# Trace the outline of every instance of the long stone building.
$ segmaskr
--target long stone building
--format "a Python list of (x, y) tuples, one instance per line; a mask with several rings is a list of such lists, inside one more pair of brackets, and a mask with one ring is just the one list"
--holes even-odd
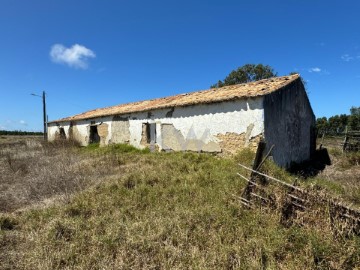
[(53, 121), (48, 123), (48, 136), (49, 142), (58, 138), (70, 138), (76, 140), (84, 146), (97, 141), (101, 145), (127, 143), (139, 148), (149, 147), (161, 151), (192, 151), (234, 153), (244, 147), (250, 147), (254, 149), (261, 138), (265, 140), (268, 146), (275, 145), (272, 152), (274, 161), (282, 167), (289, 167), (292, 162), (301, 162), (309, 158), (315, 149), (315, 118), (303, 84), (298, 74), (288, 76), (276, 77), (259, 81), (161, 98), (131, 103), (93, 110), (69, 117)]

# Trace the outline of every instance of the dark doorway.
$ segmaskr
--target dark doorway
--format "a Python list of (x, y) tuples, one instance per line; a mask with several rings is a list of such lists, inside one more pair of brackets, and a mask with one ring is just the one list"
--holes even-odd
[(100, 141), (100, 135), (99, 137), (97, 127), (96, 125), (92, 125), (91, 127), (90, 125), (90, 132), (89, 141), (90, 145), (92, 143), (99, 143)]
[(142, 133), (143, 139), (146, 144), (152, 144), (156, 143), (156, 124), (154, 123), (143, 123), (142, 129)]
[(153, 145), (156, 143), (156, 125), (155, 123), (150, 123), (152, 124), (149, 124), (149, 142), (152, 146)]
[(60, 128), (59, 129), (59, 135), (60, 139), (66, 139), (66, 135), (63, 127), (62, 127)]
[(154, 151), (156, 147), (155, 145), (156, 143), (156, 123), (143, 123), (142, 126), (142, 136), (140, 144), (144, 146), (149, 147), (151, 151)]
[(143, 123), (142, 126), (142, 131), (143, 143), (146, 144), (150, 144), (150, 124), (148, 123)]

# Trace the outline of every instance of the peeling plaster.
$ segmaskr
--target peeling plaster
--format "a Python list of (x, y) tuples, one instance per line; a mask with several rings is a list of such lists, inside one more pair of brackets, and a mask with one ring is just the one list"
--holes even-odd
[[(205, 151), (216, 152), (220, 151), (232, 153), (240, 148), (246, 147), (255, 148), (260, 138), (264, 137), (269, 147), (275, 145), (273, 153), (274, 161), (281, 166), (288, 167), (292, 161), (299, 162), (308, 159), (315, 149), (315, 138), (314, 134), (315, 118), (302, 83), (298, 81), (276, 92), (263, 96), (216, 103), (202, 104), (182, 107), (178, 107), (141, 112), (76, 121), (71, 129), (70, 122), (48, 123), (48, 137), (50, 141), (55, 139), (59, 127), (63, 127), (67, 138), (72, 134), (82, 145), (88, 145), (89, 127), (92, 121), (96, 125), (102, 124), (103, 144), (114, 143), (128, 143), (139, 148), (147, 147), (141, 144), (143, 123), (155, 124), (156, 138), (151, 138), (155, 145), (155, 149), (164, 150), (170, 149), (177, 150)], [(116, 117), (124, 121), (124, 128), (116, 127), (115, 121)]]
[[(249, 99), (207, 104), (201, 104), (193, 106), (181, 107), (176, 107), (172, 110), (166, 109), (135, 113), (125, 115), (121, 115), (121, 119), (128, 119), (129, 143), (134, 146), (140, 148), (146, 147), (141, 145), (142, 129), (143, 123), (156, 123), (156, 143), (160, 150), (166, 148), (162, 131), (162, 125), (166, 124), (170, 124), (182, 135), (177, 138), (180, 144), (182, 143), (184, 148), (190, 148), (196, 151), (202, 151), (209, 150), (220, 151), (219, 146), (220, 141), (218, 135), (230, 133), (241, 134), (246, 134), (248, 140), (263, 133), (264, 131), (264, 122), (263, 97)], [(113, 141), (112, 132), (115, 132), (114, 117), (104, 117), (95, 119), (78, 121), (76, 124), (79, 136), (82, 137), (81, 144), (86, 146), (87, 142), (89, 121), (95, 121), (96, 126), (102, 123), (107, 124), (108, 134), (103, 144), (114, 143), (118, 143), (117, 140)], [(53, 124), (49, 127), (50, 135), (53, 131)], [(63, 123), (64, 129), (70, 123)]]

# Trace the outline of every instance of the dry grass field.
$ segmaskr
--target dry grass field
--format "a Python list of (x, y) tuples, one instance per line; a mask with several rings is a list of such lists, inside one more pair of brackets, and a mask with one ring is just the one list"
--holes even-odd
[(360, 152), (354, 152), (342, 153), (341, 144), (343, 141), (343, 137), (334, 138), (334, 137), (324, 138), (323, 144), (329, 151), (332, 165), (326, 166), (324, 170), (319, 173), (316, 177), (308, 179), (304, 184), (317, 185), (325, 189), (328, 193), (337, 198), (355, 206), (360, 210)]
[(72, 192), (79, 191), (99, 179), (99, 168), (92, 167), (91, 160), (87, 161), (84, 157), (75, 153), (76, 150), (71, 143), (65, 142), (61, 142), (57, 144), (44, 144), (41, 137), (22, 137), (2, 136), (0, 142), (0, 173), (1, 177), (0, 186), (0, 212), (11, 212), (18, 209), (39, 204), (45, 205), (51, 203), (51, 201), (60, 199), (65, 201)]
[[(252, 210), (242, 208), (235, 196), (240, 194), (246, 185), (236, 174), (240, 169), (237, 162), (250, 165), (255, 155), (246, 149), (232, 158), (221, 158), (207, 154), (185, 153), (152, 153), (141, 151), (125, 145), (117, 145), (99, 148), (95, 145), (83, 148), (67, 142), (43, 143), (39, 137), (0, 137), (0, 269), (360, 269), (360, 236), (334, 234), (329, 227), (329, 220), (322, 209), (307, 222), (298, 221), (288, 227), (279, 223), (281, 208), (258, 207)], [(290, 183), (297, 177), (304, 188), (335, 197), (356, 208), (360, 206), (360, 154), (342, 154), (335, 142), (330, 151), (333, 164), (315, 176), (306, 179), (291, 175), (268, 161), (263, 169), (270, 174)]]

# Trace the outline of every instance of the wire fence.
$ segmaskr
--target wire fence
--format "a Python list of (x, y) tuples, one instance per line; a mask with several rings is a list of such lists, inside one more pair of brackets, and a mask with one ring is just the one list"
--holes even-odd
[(360, 151), (360, 131), (356, 130), (347, 130), (347, 129), (343, 132), (326, 132), (318, 133), (317, 136), (317, 141), (320, 146), (330, 147), (334, 148), (338, 148), (345, 152), (358, 151)]

